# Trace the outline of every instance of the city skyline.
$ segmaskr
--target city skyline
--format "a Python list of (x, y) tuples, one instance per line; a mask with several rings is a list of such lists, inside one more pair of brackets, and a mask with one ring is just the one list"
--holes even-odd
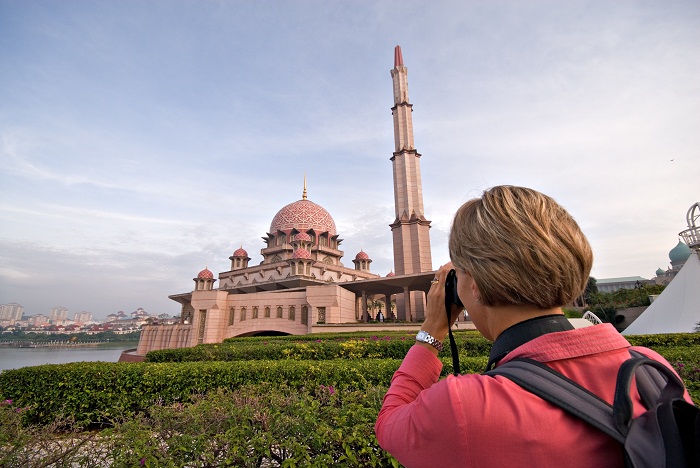
[(595, 256), (592, 277), (652, 276), (657, 268), (668, 268), (668, 252), (676, 245), (688, 208), (700, 198), (697, 179), (700, 144), (700, 4), (688, 1), (660, 4), (641, 2), (443, 2), (428, 6), (416, 1), (339, 4), (322, 2), (0, 2), (0, 158), (0, 224), (0, 303), (19, 303), (33, 316), (60, 305), (72, 312), (89, 311), (97, 318), (142, 307), (152, 314), (179, 315), (179, 305), (166, 296), (191, 290), (196, 273), (207, 267), (216, 274), (228, 270), (232, 251), (243, 246), (257, 265), (264, 237), (277, 210), (301, 198), (303, 177), (306, 173), (309, 199), (327, 209), (336, 222), (346, 267), (361, 249), (372, 258), (371, 272), (384, 276), (394, 268), (390, 224), (394, 219), (391, 165), (393, 147), (391, 71), (395, 46), (400, 44), (409, 76), (416, 149), (421, 155), (425, 216), (430, 220), (433, 269), (449, 260), (446, 245), (451, 217), (459, 205), (495, 184), (526, 185), (552, 196), (571, 212), (591, 241)]

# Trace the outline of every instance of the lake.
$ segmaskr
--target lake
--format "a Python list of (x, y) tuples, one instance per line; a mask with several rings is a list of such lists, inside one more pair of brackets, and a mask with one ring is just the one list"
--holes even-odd
[(59, 364), (84, 361), (94, 361), (117, 362), (123, 350), (136, 348), (136, 343), (121, 343), (112, 345), (104, 345), (97, 347), (74, 347), (70, 348), (62, 347), (19, 348), (10, 348), (4, 347), (0, 348), (0, 371), (10, 369), (15, 369), (27, 366), (32, 366), (46, 364)]

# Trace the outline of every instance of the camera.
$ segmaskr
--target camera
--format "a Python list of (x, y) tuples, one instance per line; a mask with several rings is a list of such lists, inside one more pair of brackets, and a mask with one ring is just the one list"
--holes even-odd
[(459, 307), (464, 307), (464, 306), (457, 293), (457, 279), (455, 269), (451, 269), (446, 278), (445, 287), (446, 303), (457, 305)]

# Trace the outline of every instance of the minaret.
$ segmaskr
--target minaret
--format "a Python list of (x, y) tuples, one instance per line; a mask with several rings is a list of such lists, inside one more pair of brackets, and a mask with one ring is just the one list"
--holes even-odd
[[(393, 86), (394, 105), (392, 109), (395, 143), (395, 150), (392, 157), (396, 220), (390, 225), (392, 230), (394, 253), (394, 269), (397, 275), (401, 275), (432, 271), (431, 251), (429, 233), (430, 223), (424, 215), (420, 166), (420, 155), (414, 147), (412, 116), (412, 106), (408, 98), (407, 69), (404, 65), (400, 46), (396, 45), (394, 57), (394, 67), (391, 71)], [(422, 293), (417, 293), (412, 296), (412, 304), (407, 310), (410, 316), (405, 318), (414, 320), (423, 316), (424, 299), (420, 300), (418, 296), (424, 297)], [(396, 307), (401, 308), (400, 300)]]

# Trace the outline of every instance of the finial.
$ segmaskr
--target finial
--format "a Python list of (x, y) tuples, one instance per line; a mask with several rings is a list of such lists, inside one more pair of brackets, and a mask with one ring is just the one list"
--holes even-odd
[(402, 67), (404, 66), (403, 61), (401, 49), (400, 45), (395, 46), (395, 54), (394, 67)]
[(303, 190), (302, 198), (303, 200), (307, 200), (307, 192), (306, 177), (306, 173), (304, 173), (304, 177)]

